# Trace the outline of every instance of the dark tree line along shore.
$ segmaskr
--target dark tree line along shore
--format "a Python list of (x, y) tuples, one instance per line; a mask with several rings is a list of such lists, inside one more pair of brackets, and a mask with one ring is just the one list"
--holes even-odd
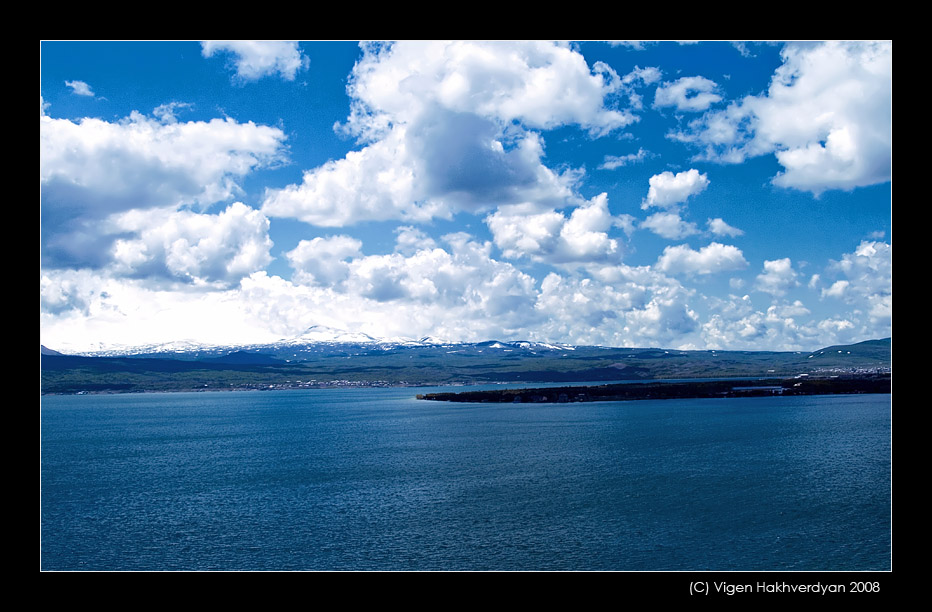
[(887, 375), (857, 377), (807, 378), (678, 382), (661, 382), (610, 384), (593, 386), (572, 386), (526, 389), (510, 389), (441, 393), (418, 394), (416, 398), (426, 400), (460, 402), (539, 403), (545, 402), (556, 403), (604, 401), (626, 401), (650, 399), (682, 399), (812, 395), (874, 393), (891, 393), (891, 377)]

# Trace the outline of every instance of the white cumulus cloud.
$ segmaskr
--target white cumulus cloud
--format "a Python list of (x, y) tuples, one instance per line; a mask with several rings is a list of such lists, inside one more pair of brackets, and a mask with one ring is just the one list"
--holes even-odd
[(284, 133), (276, 128), (224, 119), (184, 122), (164, 122), (135, 112), (117, 123), (87, 117), (78, 121), (40, 116), (40, 180), (42, 211), (42, 226), (47, 263), (66, 262), (70, 265), (100, 265), (102, 254), (107, 253), (112, 238), (105, 235), (106, 225), (101, 222), (111, 215), (137, 209), (175, 208), (184, 205), (205, 206), (230, 199), (241, 192), (239, 182), (253, 170), (278, 163), (284, 159)]
[(208, 58), (218, 54), (230, 54), (234, 56), (233, 64), (236, 70), (236, 76), (243, 81), (254, 81), (266, 76), (277, 74), (287, 80), (294, 80), (298, 72), (308, 67), (310, 60), (303, 54), (295, 41), (259, 41), (239, 40), (217, 41), (213, 40), (201, 42), (203, 56)]
[(413, 226), (400, 226), (395, 229), (396, 239), (396, 251), (403, 254), (408, 255), (423, 249), (431, 249), (437, 246), (435, 241), (423, 231)]
[(368, 220), (398, 219), (410, 224), (450, 217), (458, 211), (481, 212), (504, 206), (529, 203), (544, 211), (582, 203), (575, 190), (581, 171), (570, 168), (555, 171), (544, 165), (544, 140), (538, 131), (572, 124), (596, 136), (623, 128), (637, 119), (629, 111), (616, 108), (613, 101), (632, 86), (600, 61), (591, 67), (570, 45), (545, 42), (403, 41), (390, 44), (363, 44), (363, 54), (352, 71), (347, 90), (351, 98), (351, 114), (337, 129), (356, 138), (362, 148), (304, 173), (303, 182), (267, 192), (262, 211), (271, 216), (293, 217), (314, 225), (337, 227)]
[(514, 259), (523, 257), (555, 264), (602, 262), (620, 258), (620, 248), (617, 239), (609, 237), (608, 231), (614, 227), (624, 227), (625, 221), (612, 217), (607, 204), (607, 195), (603, 193), (573, 210), (567, 218), (562, 212), (552, 211), (526, 214), (515, 208), (497, 211), (486, 218), (486, 222), (493, 235), (494, 243), (503, 253), (505, 257)]
[(601, 280), (587, 278), (565, 277), (552, 272), (542, 282), (535, 310), (546, 317), (534, 331), (542, 337), (581, 344), (615, 346), (669, 346), (682, 343), (699, 329), (699, 316), (689, 305), (691, 292), (675, 281), (644, 268), (636, 268), (621, 265), (605, 268), (601, 273)]
[(708, 186), (710, 182), (706, 174), (701, 174), (695, 168), (674, 174), (668, 171), (652, 176), (649, 180), (649, 188), (647, 196), (642, 204), (642, 208), (658, 207), (666, 209), (670, 209), (687, 201), (687, 199), (704, 191)]
[(237, 122), (231, 119), (214, 119), (208, 122), (165, 123), (134, 112), (128, 117), (115, 123), (88, 117), (77, 121), (40, 116), (40, 182), (45, 203), (56, 205), (60, 196), (63, 205), (102, 209), (108, 211), (171, 205), (182, 203), (208, 204), (230, 198), (239, 188), (236, 181), (254, 169), (283, 159), (284, 133), (277, 128)]
[(647, 229), (662, 237), (672, 240), (679, 240), (701, 232), (694, 223), (688, 222), (681, 218), (680, 214), (676, 212), (659, 212), (648, 216), (645, 220), (640, 223), (640, 227)]
[(536, 130), (571, 124), (599, 133), (626, 126), (635, 120), (633, 115), (606, 106), (606, 98), (620, 87), (620, 78), (603, 62), (590, 68), (584, 57), (568, 45), (539, 41), (491, 42), (469, 41), (402, 41), (390, 44), (372, 44), (364, 46), (364, 55), (355, 65), (349, 88), (355, 107), (347, 127), (354, 133), (371, 133), (389, 124), (409, 122), (433, 105), (455, 112), (468, 113), (504, 123), (519, 122)]
[(715, 82), (700, 76), (683, 77), (673, 82), (665, 82), (657, 89), (653, 106), (658, 108), (673, 106), (679, 111), (696, 112), (707, 110), (710, 106), (722, 100), (721, 96), (716, 92), (718, 87)]
[(708, 229), (711, 233), (717, 236), (721, 236), (736, 237), (745, 234), (742, 230), (731, 226), (719, 217), (714, 219), (709, 219), (707, 223)]
[(764, 271), (756, 277), (755, 289), (776, 296), (783, 296), (791, 289), (798, 286), (798, 274), (793, 268), (790, 258), (782, 258), (782, 259), (767, 261), (764, 262)]
[(70, 88), (77, 95), (91, 97), (95, 95), (89, 84), (83, 81), (77, 80), (72, 81), (65, 81), (65, 85)]
[(199, 214), (188, 211), (132, 211), (118, 215), (111, 220), (113, 232), (122, 235), (132, 233), (134, 237), (116, 239), (112, 251), (114, 273), (127, 276), (162, 277), (197, 284), (217, 283), (224, 287), (236, 285), (242, 278), (263, 269), (271, 260), (270, 250), (272, 243), (268, 235), (269, 221), (258, 211), (237, 201), (218, 214)]
[(707, 275), (727, 271), (743, 270), (748, 264), (740, 250), (732, 245), (725, 245), (714, 242), (696, 251), (687, 245), (667, 246), (657, 261), (657, 268), (666, 274)]
[(774, 184), (818, 194), (831, 189), (849, 190), (890, 180), (892, 145), (892, 43), (888, 41), (830, 41), (821, 43), (789, 43), (782, 51), (783, 65), (777, 69), (766, 92), (731, 103), (726, 109), (711, 112), (690, 124), (688, 129), (672, 134), (673, 138), (700, 145), (706, 158), (729, 163), (741, 162), (749, 157), (773, 154), (784, 169), (773, 178)]
[(863, 240), (853, 252), (844, 254), (840, 260), (832, 263), (827, 272), (834, 277), (842, 276), (821, 292), (823, 297), (837, 298), (861, 310), (866, 310), (875, 328), (880, 330), (873, 335), (888, 335), (892, 319), (892, 248), (890, 244), (882, 241)]

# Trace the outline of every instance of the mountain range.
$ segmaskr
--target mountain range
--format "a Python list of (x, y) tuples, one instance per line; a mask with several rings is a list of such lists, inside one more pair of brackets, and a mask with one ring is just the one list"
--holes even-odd
[(813, 352), (735, 351), (579, 346), (523, 341), (448, 342), (432, 338), (410, 339), (382, 339), (315, 325), (299, 336), (268, 344), (229, 346), (178, 343), (133, 347), (109, 347), (70, 356), (41, 346), (41, 393), (121, 392), (306, 388), (338, 386), (439, 385), (511, 382), (590, 382), (768, 376), (827, 375), (890, 372), (892, 364), (891, 338), (823, 348)]

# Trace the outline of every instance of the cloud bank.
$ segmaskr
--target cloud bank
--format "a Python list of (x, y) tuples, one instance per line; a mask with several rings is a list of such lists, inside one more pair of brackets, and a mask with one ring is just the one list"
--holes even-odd
[[(775, 210), (740, 210), (723, 200), (724, 167), (771, 155), (781, 169), (769, 181), (812, 200), (829, 190), (846, 193), (890, 180), (892, 45), (882, 42), (787, 43), (765, 90), (729, 101), (724, 79), (651, 67), (586, 58), (578, 45), (545, 42), (405, 41), (363, 44), (342, 89), (346, 94), (343, 120), (325, 127), (348, 140), (352, 150), (283, 178), (274, 172), (295, 162), (287, 143), (294, 126), (222, 118), (183, 121), (195, 106), (181, 97), (157, 101), (120, 119), (51, 117), (54, 106), (40, 98), (41, 275), (40, 292), (42, 335), (59, 350), (165, 341), (165, 335), (220, 343), (272, 341), (321, 325), (384, 337), (436, 337), (454, 340), (519, 339), (618, 346), (801, 350), (890, 334), (892, 322), (892, 246), (881, 234), (862, 233), (817, 261), (764, 233)], [(214, 66), (224, 84), (244, 98), (264, 87), (292, 87), (311, 59), (293, 42), (203, 41), (197, 61)], [(56, 80), (70, 102), (89, 104), (94, 89), (81, 80)], [(640, 129), (661, 119), (668, 128), (649, 141)]]

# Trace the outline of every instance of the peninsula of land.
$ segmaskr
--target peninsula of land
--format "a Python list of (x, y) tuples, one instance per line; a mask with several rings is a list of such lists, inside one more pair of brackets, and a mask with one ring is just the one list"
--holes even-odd
[(439, 401), (464, 402), (519, 403), (554, 403), (664, 399), (723, 398), (871, 393), (891, 393), (891, 376), (884, 374), (862, 376), (837, 376), (826, 378), (812, 378), (805, 375), (788, 379), (731, 380), (672, 382), (652, 382), (609, 384), (590, 386), (570, 386), (516, 389), (506, 389), (418, 394), (416, 399)]

